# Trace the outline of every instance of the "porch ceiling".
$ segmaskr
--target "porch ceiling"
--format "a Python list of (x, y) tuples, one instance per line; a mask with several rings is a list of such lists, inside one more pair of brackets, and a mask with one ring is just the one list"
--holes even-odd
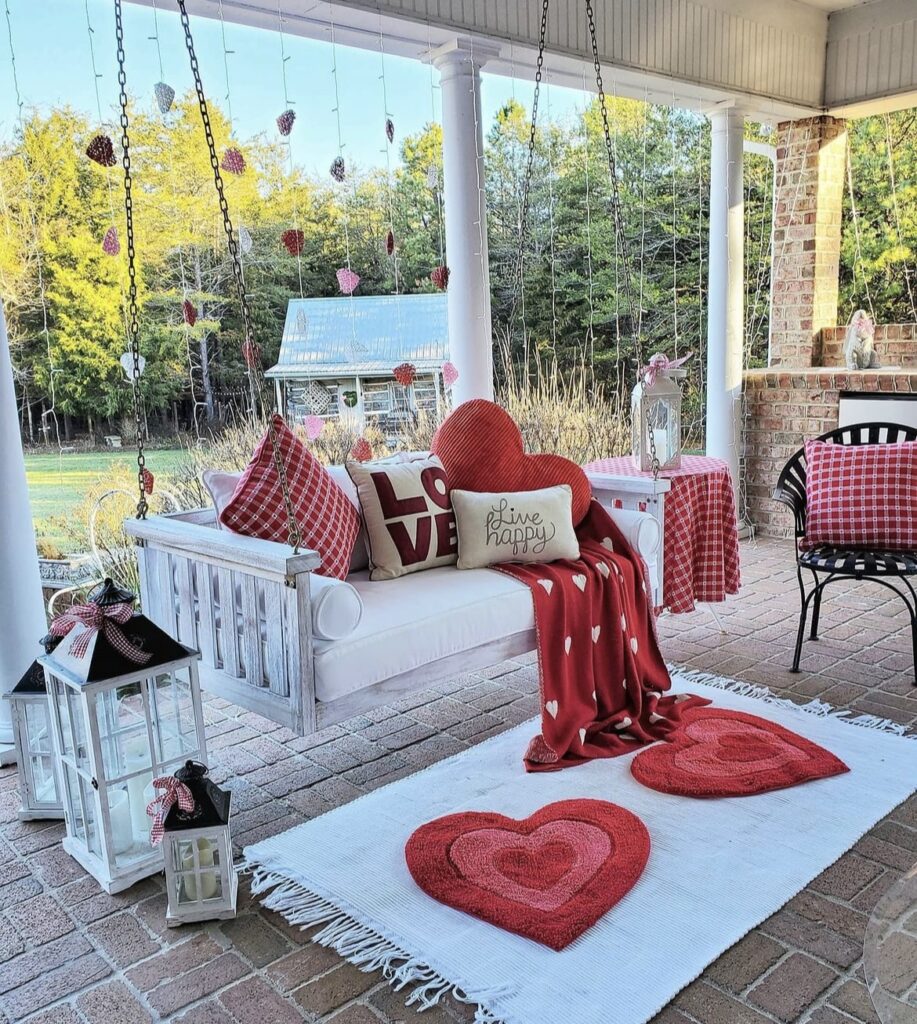
[[(607, 85), (619, 94), (705, 111), (725, 103), (740, 105), (749, 118), (763, 120), (791, 119), (823, 112), (857, 115), (917, 105), (917, 7), (912, 0), (772, 0), (764, 5), (757, 0), (597, 0), (597, 29)], [(353, 0), (282, 0), (286, 32), (329, 40), (333, 25), (336, 42), (378, 51), (382, 34), (386, 52), (418, 59), (460, 35), (498, 49), (498, 55), (487, 60), (487, 72), (525, 77), (533, 75), (541, 7), (540, 0), (380, 0), (375, 4)], [(547, 35), (546, 80), (581, 88), (591, 75), (583, 0), (552, 0)], [(279, 8), (267, 0), (197, 0), (187, 0), (192, 14), (226, 19), (275, 31)], [(149, 6), (153, 0), (131, 0)]]

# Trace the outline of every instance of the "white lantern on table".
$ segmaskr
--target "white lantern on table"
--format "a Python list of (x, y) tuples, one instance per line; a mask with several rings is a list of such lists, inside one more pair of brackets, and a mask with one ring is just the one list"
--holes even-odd
[[(679, 382), (687, 375), (681, 366), (691, 355), (670, 361), (663, 353), (657, 353), (641, 372), (641, 376), (632, 393), (632, 425), (633, 457), (638, 469), (644, 472), (679, 468), (681, 459), (681, 416), (682, 394)], [(654, 466), (654, 451), (659, 464)]]
[(219, 789), (208, 777), (205, 765), (190, 760), (170, 779), (156, 779), (157, 788), (166, 790), (159, 799), (162, 810), (153, 825), (153, 841), (158, 842), (161, 836), (167, 894), (166, 922), (171, 927), (186, 923), (235, 917), (238, 881), (233, 861), (229, 823), (232, 791)]
[(56, 762), (43, 669), (36, 660), (10, 693), (3, 695), (10, 702), (13, 733), (18, 768), (21, 805), (17, 816), (22, 820), (45, 819), (62, 819), (64, 814), (56, 778)]
[(161, 849), (151, 846), (147, 804), (154, 798), (153, 778), (172, 773), (187, 760), (206, 757), (204, 728), (197, 671), (198, 653), (182, 646), (143, 616), (132, 612), (133, 595), (107, 580), (90, 597), (89, 604), (76, 606), (53, 621), (46, 643), (47, 654), (39, 659), (44, 669), (58, 775), (67, 833), (62, 846), (110, 893), (121, 891), (143, 878), (158, 873), (163, 866)]

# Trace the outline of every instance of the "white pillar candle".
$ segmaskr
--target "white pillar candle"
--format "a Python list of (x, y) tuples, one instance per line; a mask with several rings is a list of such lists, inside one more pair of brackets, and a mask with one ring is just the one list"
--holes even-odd
[(123, 789), (110, 790), (108, 796), (112, 846), (115, 854), (119, 855), (128, 851), (134, 844), (133, 833), (128, 792)]
[[(184, 875), (185, 890), (190, 900), (209, 899), (215, 895), (217, 890), (217, 877), (211, 870), (200, 876), (201, 885), (199, 898), (197, 885), (198, 877), (194, 873), (194, 858), (193, 849), (189, 847), (182, 857), (182, 869), (190, 873)], [(210, 840), (201, 838), (197, 840), (198, 861), (201, 868), (212, 868), (214, 864), (214, 847)]]
[(656, 450), (656, 454), (660, 464), (664, 464), (668, 459), (668, 434), (667, 429), (653, 429), (653, 438)]

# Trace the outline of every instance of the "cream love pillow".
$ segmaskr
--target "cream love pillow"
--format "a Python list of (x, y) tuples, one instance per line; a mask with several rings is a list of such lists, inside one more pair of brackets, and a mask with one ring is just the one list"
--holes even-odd
[(456, 563), (456, 541), (455, 522), (446, 473), (439, 459), (432, 456), (405, 462), (380, 461), (366, 462), (347, 461), (346, 467), (358, 492), (369, 549), (372, 580), (388, 580), (421, 570)]
[(458, 536), (458, 569), (470, 569), (508, 562), (547, 562), (563, 559), (579, 559), (580, 551), (572, 520), (572, 488), (564, 484), (538, 490), (506, 493), (494, 493), (453, 490), (451, 494)]

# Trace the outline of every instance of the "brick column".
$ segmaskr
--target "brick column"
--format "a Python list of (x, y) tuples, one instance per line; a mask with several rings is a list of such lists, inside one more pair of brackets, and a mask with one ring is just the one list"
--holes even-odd
[(842, 204), (846, 165), (846, 121), (823, 116), (777, 124), (777, 145), (772, 315), (771, 326), (770, 365), (797, 368), (812, 366), (817, 360), (819, 331), (837, 324), (838, 286)]

